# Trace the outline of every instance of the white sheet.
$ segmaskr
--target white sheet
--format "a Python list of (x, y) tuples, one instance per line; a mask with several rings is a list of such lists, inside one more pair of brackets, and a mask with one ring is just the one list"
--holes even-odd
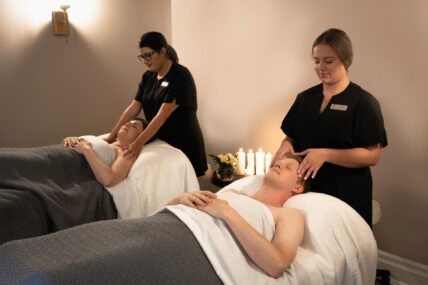
[[(269, 277), (260, 270), (254, 270), (255, 265), (250, 262), (242, 262), (247, 258), (240, 252), (236, 251), (236, 246), (229, 242), (230, 232), (217, 220), (206, 216), (202, 222), (195, 219), (187, 219), (185, 215), (177, 214), (188, 226), (198, 240), (222, 280), (226, 284), (320, 284), (374, 284), (377, 259), (377, 247), (371, 229), (355, 211), (345, 203), (331, 196), (318, 193), (308, 193), (295, 196), (288, 200), (283, 206), (299, 208), (305, 216), (306, 222), (304, 239), (292, 264), (282, 277), (275, 279)], [(262, 183), (263, 176), (254, 176), (238, 180), (222, 190), (231, 188), (250, 194), (258, 190)], [(218, 262), (218, 258), (212, 255), (219, 251), (224, 255), (223, 262)], [(224, 277), (225, 273), (230, 275)]]
[(136, 161), (132, 167), (127, 178), (113, 187), (106, 187), (113, 197), (120, 218), (124, 219), (144, 217), (166, 205), (167, 202), (184, 192), (199, 190), (199, 184), (194, 170), (186, 155), (178, 149), (173, 147), (165, 142), (160, 140), (155, 140), (144, 147)]

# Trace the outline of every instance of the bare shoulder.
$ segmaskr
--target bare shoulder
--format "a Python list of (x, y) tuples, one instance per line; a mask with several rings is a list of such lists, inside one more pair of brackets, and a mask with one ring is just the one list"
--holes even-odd
[(276, 225), (287, 223), (285, 224), (293, 224), (297, 223), (302, 224), (304, 223), (304, 217), (301, 211), (295, 208), (283, 207), (280, 208), (276, 207), (268, 207), (271, 211)]
[(281, 209), (285, 215), (294, 215), (303, 217), (303, 215), (301, 211), (299, 209), (290, 207), (285, 207), (281, 208)]
[(279, 209), (279, 214), (278, 218), (275, 222), (275, 227), (274, 242), (281, 247), (289, 258), (291, 258), (289, 261), (291, 262), (297, 252), (297, 249), (302, 242), (305, 230), (305, 222), (303, 214), (297, 209), (293, 208), (284, 207)]
[(124, 171), (127, 173), (128, 173), (137, 158), (133, 157), (127, 157), (123, 154), (126, 152), (120, 149), (121, 148), (117, 148), (115, 149), (116, 153), (116, 158), (111, 166), (115, 169), (119, 169)]

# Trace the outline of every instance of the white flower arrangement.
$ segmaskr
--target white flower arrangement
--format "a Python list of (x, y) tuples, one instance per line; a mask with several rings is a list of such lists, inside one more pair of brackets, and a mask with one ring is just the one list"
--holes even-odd
[(216, 173), (219, 179), (223, 180), (228, 179), (232, 179), (235, 174), (236, 170), (236, 166), (238, 162), (238, 160), (236, 156), (230, 153), (215, 155), (210, 154), (210, 155), (217, 166), (217, 168)]

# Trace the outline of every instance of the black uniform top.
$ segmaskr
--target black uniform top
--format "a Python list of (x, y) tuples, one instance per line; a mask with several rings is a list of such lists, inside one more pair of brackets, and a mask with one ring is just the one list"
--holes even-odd
[(194, 80), (189, 70), (185, 67), (177, 63), (173, 63), (168, 73), (162, 79), (158, 80), (156, 72), (147, 71), (143, 74), (135, 99), (141, 103), (143, 108), (146, 119), (150, 122), (155, 117), (163, 103), (170, 103), (175, 99), (178, 106), (162, 126), (157, 133), (158, 138), (183, 151), (187, 156), (191, 162), (198, 177), (203, 175), (207, 169), (207, 163), (203, 137), (196, 114), (197, 108), (196, 88)]
[[(384, 148), (388, 143), (380, 106), (376, 98), (356, 84), (350, 83), (344, 91), (332, 97), (324, 111), (320, 114), (320, 109), (323, 98), (323, 87), (321, 83), (299, 94), (283, 121), (281, 127), (284, 133), (294, 140), (294, 151), (299, 152), (309, 148), (322, 148), (347, 149), (372, 146), (380, 143)], [(372, 219), (372, 179), (369, 167), (357, 168), (348, 168), (328, 163), (324, 163), (313, 180), (311, 186), (312, 191), (330, 194), (346, 202), (358, 212), (370, 226)]]

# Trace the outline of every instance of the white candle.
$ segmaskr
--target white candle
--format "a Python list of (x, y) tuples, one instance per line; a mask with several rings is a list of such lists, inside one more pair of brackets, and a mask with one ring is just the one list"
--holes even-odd
[(253, 149), (250, 149), (247, 154), (247, 166), (246, 171), (247, 175), (254, 175), (254, 166), (255, 168), (254, 154), (252, 150)]
[(256, 154), (256, 175), (262, 175), (264, 174), (265, 164), (265, 154), (260, 147)]
[(272, 161), (272, 155), (269, 151), (267, 154), (266, 152), (265, 161), (265, 173), (267, 173), (270, 167), (270, 165)]
[(254, 175), (254, 170), (250, 171), (249, 167), (248, 169), (247, 167), (245, 170), (245, 176), (250, 176)]
[(239, 148), (239, 150), (236, 154), (238, 161), (236, 168), (236, 174), (239, 175), (244, 175), (245, 173), (245, 153), (242, 148)]

